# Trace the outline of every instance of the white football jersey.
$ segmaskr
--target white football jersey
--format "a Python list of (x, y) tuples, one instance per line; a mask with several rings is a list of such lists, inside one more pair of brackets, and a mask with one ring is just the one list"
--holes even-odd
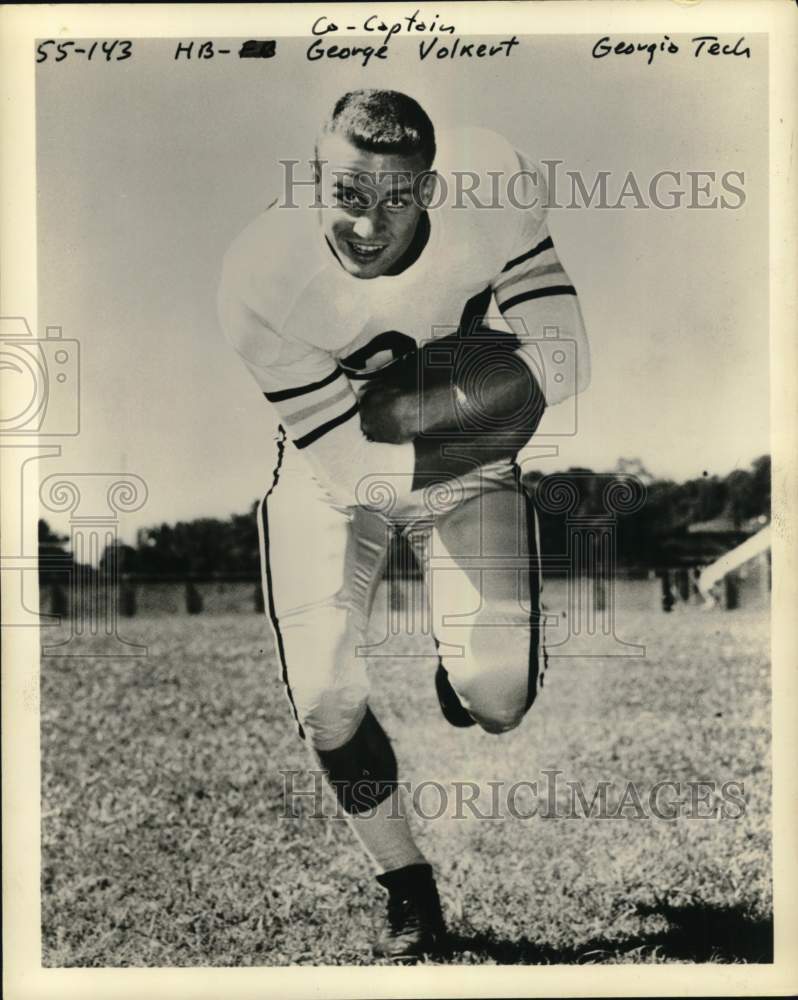
[(319, 210), (309, 207), (273, 207), (258, 216), (236, 239), (225, 257), (218, 301), (222, 328), (277, 412), (289, 438), (306, 453), (320, 479), (342, 503), (353, 503), (355, 483), (368, 471), (407, 478), (413, 467), (412, 444), (391, 445), (366, 441), (357, 421), (357, 394), (364, 380), (429, 339), (452, 334), (466, 317), (487, 313), (493, 294), (501, 310), (538, 297), (576, 295), (551, 243), (546, 224), (546, 193), (541, 171), (497, 133), (475, 127), (440, 134), (434, 168), (438, 176), (429, 212), (430, 236), (419, 257), (400, 274), (360, 279), (344, 270), (324, 237)]

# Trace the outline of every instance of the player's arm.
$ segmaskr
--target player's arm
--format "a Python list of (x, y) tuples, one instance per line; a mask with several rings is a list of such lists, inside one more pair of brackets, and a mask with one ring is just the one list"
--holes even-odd
[[(372, 439), (400, 442), (411, 441), (414, 451), (413, 490), (470, 473), (481, 466), (514, 457), (533, 435), (545, 411), (545, 398), (529, 365), (519, 355), (515, 336), (485, 329), (476, 336), (463, 339), (451, 338), (435, 341), (393, 369), (388, 378), (375, 381), (360, 398), (363, 431)], [(452, 365), (434, 363), (430, 354), (443, 351), (452, 354)]]
[(493, 291), (501, 314), (518, 338), (520, 344), (518, 355), (528, 364), (543, 392), (548, 406), (553, 406), (584, 390), (590, 382), (590, 349), (575, 288), (559, 260), (547, 227), (545, 223), (527, 239), (528, 248), (509, 261), (493, 283)]
[[(394, 368), (388, 378), (377, 381), (361, 395), (361, 418), (364, 431), (373, 439), (399, 442), (412, 440), (415, 452), (415, 488), (470, 472), (476, 467), (512, 457), (532, 438), (545, 409), (545, 397), (528, 364), (518, 354), (516, 337), (498, 331), (484, 330), (474, 337), (437, 340)], [(444, 352), (452, 356), (452, 365), (436, 363), (432, 355)]]
[[(546, 405), (539, 384), (526, 363), (516, 356), (519, 342), (514, 335), (485, 328), (470, 338), (444, 338), (425, 345), (419, 352), (396, 364), (386, 377), (367, 387), (361, 397), (361, 422), (368, 436), (375, 440), (399, 443), (432, 434), (461, 432), (466, 435), (501, 430), (531, 438)], [(441, 364), (437, 359), (444, 351), (452, 364)]]
[(584, 390), (590, 382), (590, 349), (575, 289), (558, 258), (545, 223), (529, 238), (529, 248), (510, 259), (491, 284), (500, 312), (513, 334), (485, 329), (452, 345), (453, 366), (428, 363), (428, 355), (446, 348), (442, 342), (430, 344), (407, 366), (408, 370), (366, 392), (361, 401), (363, 427), (373, 440), (400, 442), (442, 432), (494, 431), (512, 434), (512, 440), (528, 441), (536, 430), (546, 406), (553, 406)]
[(315, 347), (283, 338), (237, 292), (235, 285), (223, 278), (217, 298), (220, 321), (227, 338), (254, 377), (266, 399), (273, 407), (293, 446), (303, 452), (318, 479), (337, 503), (348, 507), (362, 502), (365, 478), (377, 476), (389, 482), (400, 496), (412, 490), (415, 455), (412, 443), (394, 444), (369, 441), (360, 428), (358, 401), (346, 377), (329, 354)]
[(489, 331), (480, 331), (475, 346), (476, 358), (469, 364), (467, 351), (463, 356), (466, 362), (453, 372), (451, 382), (454, 393), (446, 393), (445, 377), (437, 383), (425, 373), (420, 410), (425, 427), (435, 429), (463, 426), (463, 414), (480, 410), (485, 420), (500, 429), (532, 437), (544, 405), (551, 407), (586, 389), (590, 380), (590, 350), (575, 288), (559, 258), (547, 226), (545, 186), (538, 167), (523, 155), (515, 152), (520, 182), (514, 185), (516, 203), (526, 208), (508, 206), (501, 223), (515, 228), (507, 260), (490, 284), (501, 316), (512, 332), (511, 338), (496, 332), (497, 347), (491, 351)]
[[(514, 457), (535, 433), (545, 409), (545, 398), (530, 368), (518, 355), (514, 339), (497, 331), (485, 330), (471, 340), (456, 342), (456, 363), (449, 369), (429, 365), (423, 350), (418, 357), (419, 390), (404, 397), (413, 401), (417, 411), (407, 416), (405, 428), (419, 428), (413, 439), (415, 454), (414, 489), (471, 472), (478, 467)], [(440, 342), (428, 350), (441, 350)]]
[[(487, 461), (485, 437), (459, 435), (454, 454), (442, 448), (440, 438), (419, 438), (412, 442), (392, 443), (370, 440), (361, 428), (358, 400), (344, 375), (331, 356), (318, 349), (283, 341), (263, 320), (237, 296), (228, 294), (223, 285), (219, 295), (219, 314), (224, 331), (276, 411), (292, 445), (303, 452), (319, 481), (342, 507), (367, 503), (370, 483), (388, 483), (401, 503), (412, 491), (465, 474)], [(513, 454), (521, 444), (517, 440), (495, 439), (501, 456)]]
[[(476, 338), (464, 337), (456, 346), (457, 362), (450, 368), (428, 365), (423, 354), (418, 357), (419, 368), (414, 378), (403, 377), (361, 398), (362, 424), (374, 440), (408, 441), (449, 431), (466, 433), (477, 424), (481, 430), (484, 462), (514, 454), (535, 432), (545, 407), (557, 404), (586, 388), (590, 378), (589, 346), (574, 287), (558, 257), (545, 220), (545, 188), (538, 168), (521, 154), (513, 153), (514, 169), (519, 171), (520, 185), (515, 183), (516, 204), (529, 206), (523, 209), (509, 206), (501, 221), (511, 232), (507, 259), (490, 284), (503, 318), (513, 332), (512, 336), (482, 329)], [(473, 351), (469, 350), (470, 338), (475, 341)], [(435, 343), (428, 350), (439, 350)]]
[[(558, 256), (547, 223), (547, 192), (540, 168), (521, 152), (513, 153), (519, 167), (518, 182), (514, 186), (515, 204), (526, 207), (512, 209), (517, 221), (515, 240), (508, 260), (492, 282), (492, 289), (501, 314), (521, 342), (519, 354), (529, 365), (542, 389), (548, 406), (553, 406), (586, 389), (590, 381), (590, 349), (577, 297), (577, 292)], [(558, 349), (553, 340), (560, 340), (564, 346)]]

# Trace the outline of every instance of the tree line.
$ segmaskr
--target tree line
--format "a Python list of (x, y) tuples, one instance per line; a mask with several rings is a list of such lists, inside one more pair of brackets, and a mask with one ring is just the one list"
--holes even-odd
[[(770, 516), (771, 490), (770, 455), (762, 455), (747, 469), (736, 469), (723, 477), (708, 474), (680, 483), (650, 476), (639, 461), (632, 462), (637, 478), (645, 486), (645, 499), (639, 509), (616, 518), (617, 560), (620, 567), (651, 569), (667, 565), (673, 558), (674, 544), (689, 537), (687, 527), (722, 517), (730, 525), (742, 530), (754, 519)], [(227, 519), (206, 518), (153, 525), (139, 530), (135, 545), (121, 544), (102, 554), (100, 566), (107, 566), (114, 560), (120, 573), (151, 578), (195, 578), (256, 579), (260, 576), (256, 500), (245, 514), (234, 514)], [(603, 499), (608, 482), (615, 476), (620, 484), (629, 474), (626, 465), (614, 473), (598, 473), (586, 468), (571, 468), (558, 475), (574, 485), (577, 499), (567, 515), (539, 511), (542, 551), (555, 554), (564, 548), (566, 517), (590, 518), (606, 514)], [(67, 538), (54, 532), (45, 520), (39, 520), (40, 577), (45, 581), (60, 576), (72, 566)], [(543, 476), (532, 472), (524, 481), (532, 497), (539, 487)]]

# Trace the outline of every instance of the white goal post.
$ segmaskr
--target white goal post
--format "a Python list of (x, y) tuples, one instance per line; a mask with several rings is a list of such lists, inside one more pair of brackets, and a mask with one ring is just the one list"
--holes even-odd
[(771, 526), (768, 525), (733, 549), (723, 555), (714, 562), (702, 570), (697, 581), (697, 585), (708, 606), (715, 606), (717, 602), (712, 593), (712, 588), (728, 574), (737, 570), (752, 559), (771, 548)]

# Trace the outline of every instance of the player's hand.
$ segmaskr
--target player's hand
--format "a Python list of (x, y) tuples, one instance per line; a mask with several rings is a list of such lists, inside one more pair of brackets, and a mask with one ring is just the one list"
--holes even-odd
[(375, 442), (398, 444), (413, 440), (419, 433), (420, 418), (418, 393), (414, 384), (406, 385), (375, 380), (374, 384), (367, 386), (360, 396), (359, 404), (361, 427), (366, 437)]

